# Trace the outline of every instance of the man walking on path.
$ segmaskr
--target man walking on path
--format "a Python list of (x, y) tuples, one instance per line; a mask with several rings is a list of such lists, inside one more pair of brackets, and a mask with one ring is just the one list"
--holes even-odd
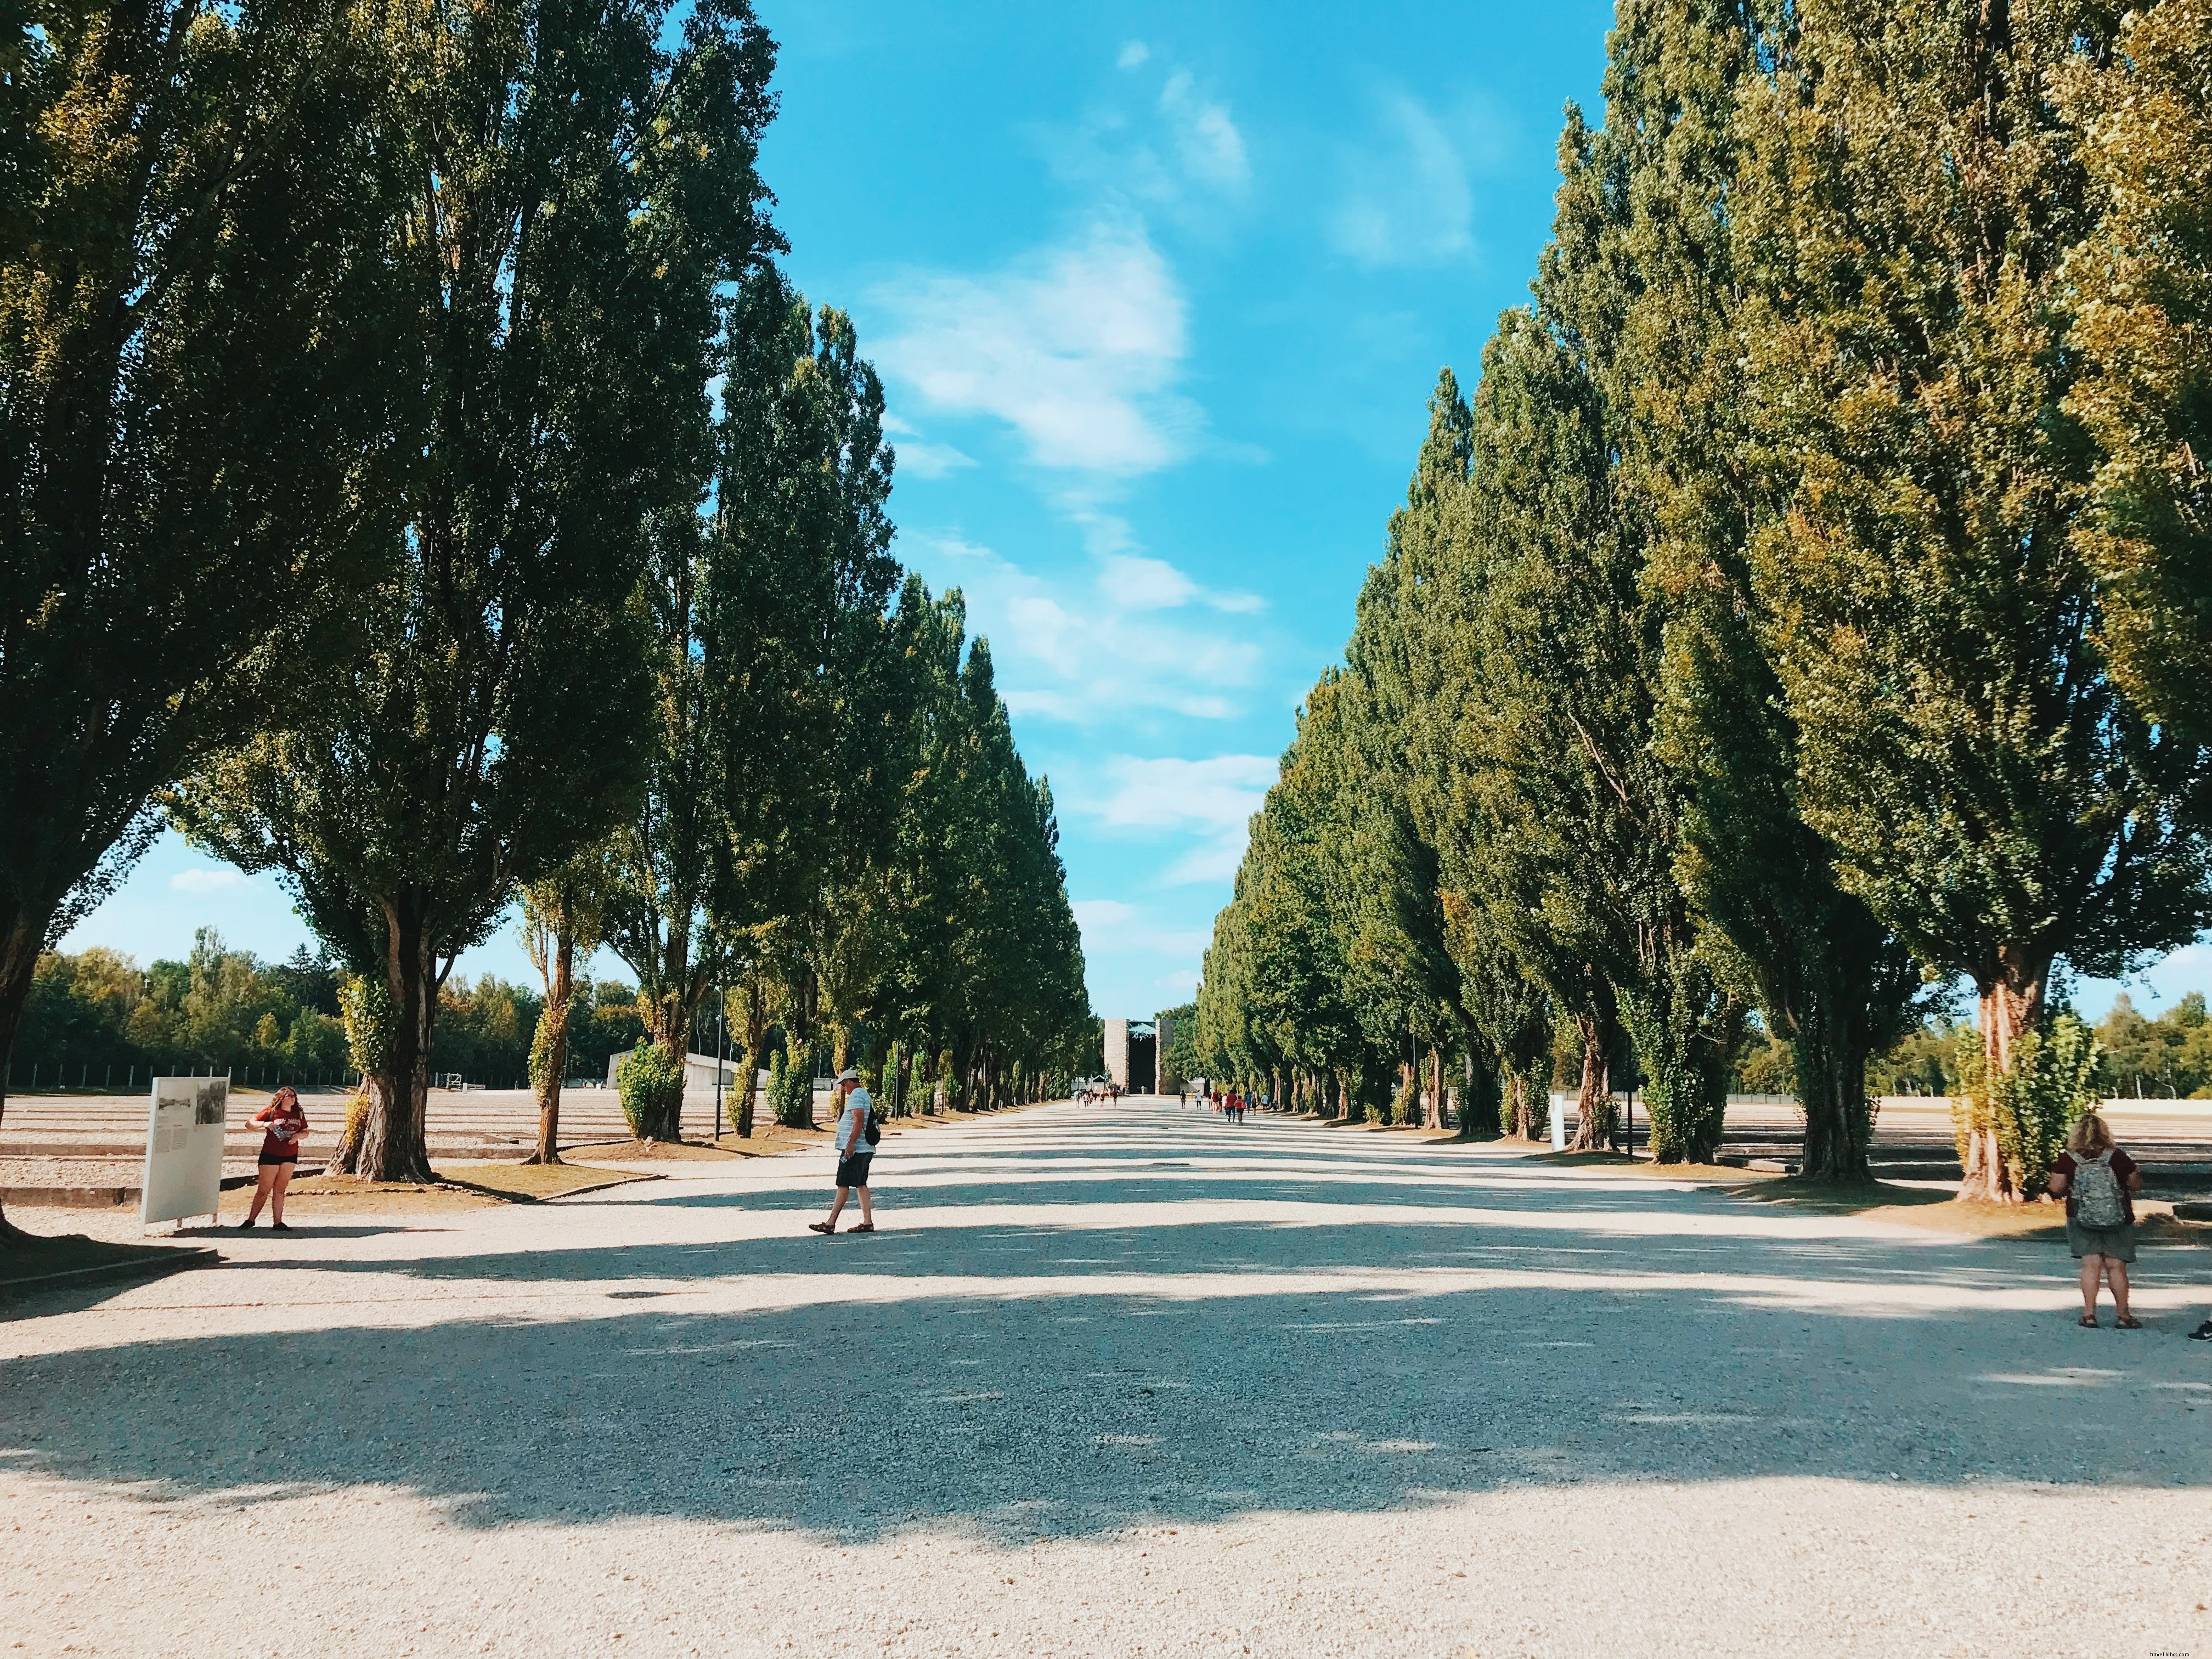
[(873, 1151), (872, 1095), (860, 1085), (857, 1071), (848, 1068), (840, 1073), (836, 1087), (842, 1108), (835, 1141), (838, 1159), (835, 1177), (836, 1191), (832, 1209), (825, 1221), (808, 1224), (811, 1230), (827, 1236), (834, 1233), (849, 1193), (856, 1189), (864, 1219), (848, 1231), (857, 1233), (874, 1231), (868, 1182), (869, 1166)]

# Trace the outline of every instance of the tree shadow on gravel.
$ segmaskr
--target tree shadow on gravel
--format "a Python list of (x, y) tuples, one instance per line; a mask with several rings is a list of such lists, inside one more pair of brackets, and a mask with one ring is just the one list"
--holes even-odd
[[(1979, 1480), (2212, 1486), (2212, 1402), (2171, 1314), (2139, 1335), (2077, 1330), (2069, 1311), (1809, 1311), (1741, 1275), (1790, 1275), (1807, 1289), (1887, 1276), (1875, 1255), (1794, 1258), (1765, 1240), (1707, 1279), (1661, 1286), (1498, 1283), (1480, 1289), (1267, 1286), (1261, 1274), (1422, 1263), (1611, 1273), (1704, 1273), (1695, 1260), (1656, 1260), (1646, 1239), (1618, 1254), (1589, 1234), (1571, 1251), (1514, 1251), (1485, 1228), (1485, 1246), (1452, 1254), (1434, 1231), (1299, 1229), (1291, 1251), (1271, 1224), (1177, 1229), (1178, 1265), (1149, 1261), (1141, 1232), (1025, 1227), (703, 1246), (647, 1246), (378, 1265), (434, 1279), (629, 1281), (597, 1303), (533, 1320), (530, 1306), (410, 1328), (361, 1326), (110, 1345), (10, 1360), (0, 1412), (0, 1460), (16, 1471), (127, 1486), (146, 1498), (262, 1501), (284, 1492), (375, 1484), (443, 1503), (465, 1525), (675, 1516), (866, 1540), (916, 1524), (946, 1524), (999, 1543), (1270, 1510), (1376, 1513), (1514, 1485), (1792, 1476), (1946, 1486)], [(685, 1297), (723, 1273), (813, 1274), (819, 1299), (764, 1311), (686, 1311)], [(1142, 1293), (1079, 1284), (1080, 1275), (1160, 1274)], [(1249, 1285), (1195, 1276), (1253, 1270)]]

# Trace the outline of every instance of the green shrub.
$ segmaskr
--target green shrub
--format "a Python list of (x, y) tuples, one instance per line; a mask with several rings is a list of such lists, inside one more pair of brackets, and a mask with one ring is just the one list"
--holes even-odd
[(396, 1034), (396, 1016), (386, 986), (380, 978), (349, 975), (340, 981), (337, 994), (348, 1049), (354, 1068), (365, 1076), (377, 1072), (382, 1066)]
[(617, 1079), (622, 1109), (634, 1136), (672, 1141), (678, 1138), (684, 1075), (682, 1063), (645, 1039), (641, 1039), (633, 1051), (618, 1063)]
[(1392, 1103), (1389, 1121), (1399, 1126), (1408, 1126), (1417, 1123), (1419, 1116), (1419, 1088), (1411, 1073), (1403, 1073)]
[(769, 1093), (770, 1110), (775, 1122), (786, 1127), (805, 1128), (813, 1127), (813, 1081), (811, 1058), (792, 1043), (772, 1055)]
[(1996, 1079), (1989, 1077), (1979, 1032), (1963, 1024), (1956, 1031), (1956, 1067), (1960, 1086), (1954, 1098), (1954, 1135), (1962, 1163), (1966, 1159), (1970, 1131), (1992, 1127), (2014, 1189), (2025, 1196), (2039, 1193), (2074, 1122), (2098, 1103), (2095, 1079), (2100, 1052), (2094, 1036), (2072, 1011), (2062, 1011), (2020, 1036), (2013, 1044), (2011, 1070)]

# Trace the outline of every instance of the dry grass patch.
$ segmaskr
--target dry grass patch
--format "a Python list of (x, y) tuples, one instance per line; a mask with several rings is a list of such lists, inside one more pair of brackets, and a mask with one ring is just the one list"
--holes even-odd
[[(416, 1214), (477, 1209), (506, 1200), (491, 1192), (446, 1184), (362, 1181), (349, 1176), (322, 1175), (294, 1180), (286, 1192), (288, 1218), (307, 1223), (370, 1207), (386, 1212)], [(250, 1186), (224, 1191), (221, 1214), (227, 1219), (242, 1219), (250, 1208), (255, 1188)], [(295, 1212), (295, 1206), (304, 1206), (304, 1212)]]
[(684, 1141), (667, 1142), (648, 1139), (580, 1143), (563, 1151), (588, 1153), (592, 1158), (615, 1162), (678, 1161), (726, 1162), (732, 1152), (720, 1143)]
[(795, 1129), (769, 1122), (756, 1122), (753, 1135), (741, 1139), (733, 1131), (710, 1144), (716, 1156), (752, 1158), (785, 1153), (830, 1143), (835, 1133), (830, 1128)]
[(455, 1164), (437, 1167), (436, 1173), (451, 1183), (511, 1200), (531, 1201), (557, 1197), (574, 1191), (658, 1178), (650, 1175), (579, 1164), (527, 1164), (503, 1161), (477, 1164)]

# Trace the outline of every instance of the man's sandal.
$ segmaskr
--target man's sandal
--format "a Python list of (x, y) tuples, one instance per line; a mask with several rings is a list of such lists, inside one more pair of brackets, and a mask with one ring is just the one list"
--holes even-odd
[(2077, 1319), (2077, 1324), (2083, 1328), (2101, 1328), (2098, 1320), (2094, 1315), (2085, 1315)]
[(871, 1233), (877, 1230), (872, 1221), (854, 1225), (847, 1231), (853, 1233)]
[(2142, 1328), (2142, 1322), (2131, 1315), (2123, 1316), (2117, 1319), (2115, 1328), (2125, 1330), (2136, 1330)]
[(836, 1230), (833, 1224), (823, 1222), (807, 1224), (809, 1230), (823, 1235), (833, 1235)]

